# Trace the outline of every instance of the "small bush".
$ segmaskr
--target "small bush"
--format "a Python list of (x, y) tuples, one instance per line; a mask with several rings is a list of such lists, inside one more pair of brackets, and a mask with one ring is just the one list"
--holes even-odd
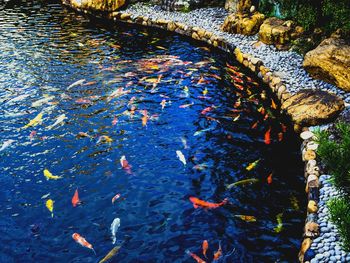
[(329, 201), (327, 205), (330, 212), (330, 218), (332, 222), (336, 225), (339, 232), (342, 238), (343, 246), (344, 250), (349, 251), (350, 251), (350, 209), (349, 202), (350, 202), (349, 198), (343, 197), (339, 198), (334, 198)]
[(331, 180), (335, 187), (350, 196), (350, 125), (343, 123), (337, 123), (335, 132), (333, 139), (330, 139), (330, 134), (326, 131), (321, 131), (317, 133), (318, 140), (319, 146), (317, 152), (323, 163), (325, 164), (331, 175)]

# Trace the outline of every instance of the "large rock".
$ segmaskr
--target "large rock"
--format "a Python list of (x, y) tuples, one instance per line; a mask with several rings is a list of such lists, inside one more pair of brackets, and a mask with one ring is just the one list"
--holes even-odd
[(237, 34), (250, 35), (256, 34), (259, 30), (259, 28), (263, 22), (265, 18), (266, 17), (262, 14), (257, 12), (252, 15), (244, 14), (232, 14), (227, 17), (226, 18), (222, 27), (222, 30), (226, 32)]
[(271, 17), (271, 18), (266, 19), (262, 25), (261, 26), (259, 32), (259, 40), (266, 44), (284, 45), (290, 42), (294, 24), (292, 21), (286, 21), (279, 19), (275, 17)]
[(125, 4), (125, 0), (63, 0), (63, 4), (64, 3), (76, 9), (87, 10), (100, 11), (104, 11), (111, 12), (115, 11), (121, 7)]
[(328, 82), (334, 84), (348, 92), (350, 92), (350, 45), (345, 42), (344, 40), (336, 38), (329, 38), (321, 42), (319, 46), (315, 49), (309, 52), (305, 55), (303, 65), (310, 75)]
[(281, 108), (287, 112), (292, 118), (295, 124), (302, 127), (307, 126), (312, 126), (321, 124), (329, 122), (336, 118), (339, 113), (343, 110), (345, 106), (343, 100), (337, 96), (331, 93), (324, 91), (320, 90), (316, 90), (306, 89), (298, 92), (294, 95), (289, 98), (282, 104)]

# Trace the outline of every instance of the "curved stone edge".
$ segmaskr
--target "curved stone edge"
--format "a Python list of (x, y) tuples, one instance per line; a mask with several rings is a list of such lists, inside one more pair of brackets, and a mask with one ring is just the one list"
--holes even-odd
[[(255, 74), (269, 87), (271, 92), (276, 95), (281, 105), (292, 96), (287, 87), (277, 75), (264, 65), (263, 61), (249, 54), (241, 52), (239, 48), (232, 45), (222, 38), (217, 36), (212, 32), (199, 27), (195, 27), (189, 26), (183, 23), (164, 19), (155, 19), (145, 16), (133, 16), (133, 14), (120, 11), (110, 13), (94, 12), (76, 9), (74, 10), (97, 17), (126, 23), (158, 28), (190, 37), (193, 39), (202, 41), (212, 46), (220, 49), (228, 53), (233, 55), (238, 62)], [(313, 239), (319, 236), (319, 226), (317, 223), (317, 201), (319, 194), (319, 185), (318, 181), (319, 171), (316, 160), (316, 155), (315, 151), (307, 148), (308, 143), (312, 141), (312, 137), (302, 141), (302, 156), (305, 163), (304, 173), (306, 181), (306, 190), (308, 198), (307, 214), (304, 229), (303, 239), (298, 257), (300, 262), (304, 262), (304, 254), (310, 248)], [(287, 111), (283, 111), (292, 121), (294, 125), (294, 130), (299, 133), (301, 130), (307, 131), (308, 127), (302, 127), (293, 120), (293, 116), (289, 115)], [(306, 152), (315, 157), (309, 160), (310, 156), (306, 158)], [(310, 186), (313, 181), (317, 181), (317, 186)], [(315, 178), (316, 176), (317, 180), (309, 180), (310, 177)], [(68, 7), (72, 8), (69, 4)]]

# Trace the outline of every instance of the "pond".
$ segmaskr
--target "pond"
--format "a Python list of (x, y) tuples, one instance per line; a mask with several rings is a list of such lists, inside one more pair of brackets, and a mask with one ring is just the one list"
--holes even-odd
[[(207, 262), (212, 262), (220, 244), (223, 252), (218, 262), (295, 262), (301, 237), (305, 209), (302, 170), (298, 147), (299, 142), (284, 118), (279, 115), (277, 100), (265, 92), (263, 84), (224, 53), (189, 39), (157, 30), (91, 21), (53, 2), (25, 1), (1, 8), (0, 15), (0, 148), (0, 180), (2, 188), (0, 195), (0, 226), (0, 262), (97, 262), (119, 243), (121, 249), (111, 262), (196, 262), (187, 251), (197, 255)], [(71, 236), (77, 232), (92, 245), (96, 253), (78, 244)], [(115, 245), (111, 236), (111, 224), (115, 218), (120, 218), (120, 225), (115, 235)], [(204, 256), (201, 245), (206, 239), (209, 247)]]

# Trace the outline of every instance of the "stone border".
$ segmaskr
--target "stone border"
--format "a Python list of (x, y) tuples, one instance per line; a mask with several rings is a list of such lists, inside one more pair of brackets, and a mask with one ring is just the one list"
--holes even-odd
[[(292, 96), (283, 82), (280, 77), (264, 65), (263, 61), (249, 54), (241, 52), (239, 48), (228, 42), (223, 38), (216, 35), (212, 32), (199, 27), (192, 27), (180, 22), (176, 22), (164, 19), (155, 19), (145, 16), (134, 16), (130, 13), (117, 11), (110, 13), (76, 9), (77, 11), (100, 18), (132, 24), (136, 24), (144, 26), (158, 28), (190, 37), (195, 40), (202, 41), (214, 47), (233, 55), (238, 62), (255, 74), (264, 82), (277, 97), (281, 105)], [(298, 257), (300, 262), (304, 262), (304, 257), (305, 253), (310, 247), (314, 238), (319, 237), (319, 226), (317, 222), (317, 217), (319, 193), (319, 167), (317, 166), (315, 149), (317, 149), (317, 145), (314, 141), (314, 134), (309, 131), (307, 127), (301, 127), (293, 121), (294, 129), (297, 132), (304, 130), (301, 134), (303, 140), (301, 148), (303, 161), (305, 162), (305, 166), (304, 173), (306, 181), (306, 192), (308, 197), (307, 214), (304, 229), (303, 239)], [(293, 120), (293, 117), (280, 107), (282, 112)], [(70, 0), (62, 0), (64, 4), (71, 8), (70, 4), (65, 2)]]

